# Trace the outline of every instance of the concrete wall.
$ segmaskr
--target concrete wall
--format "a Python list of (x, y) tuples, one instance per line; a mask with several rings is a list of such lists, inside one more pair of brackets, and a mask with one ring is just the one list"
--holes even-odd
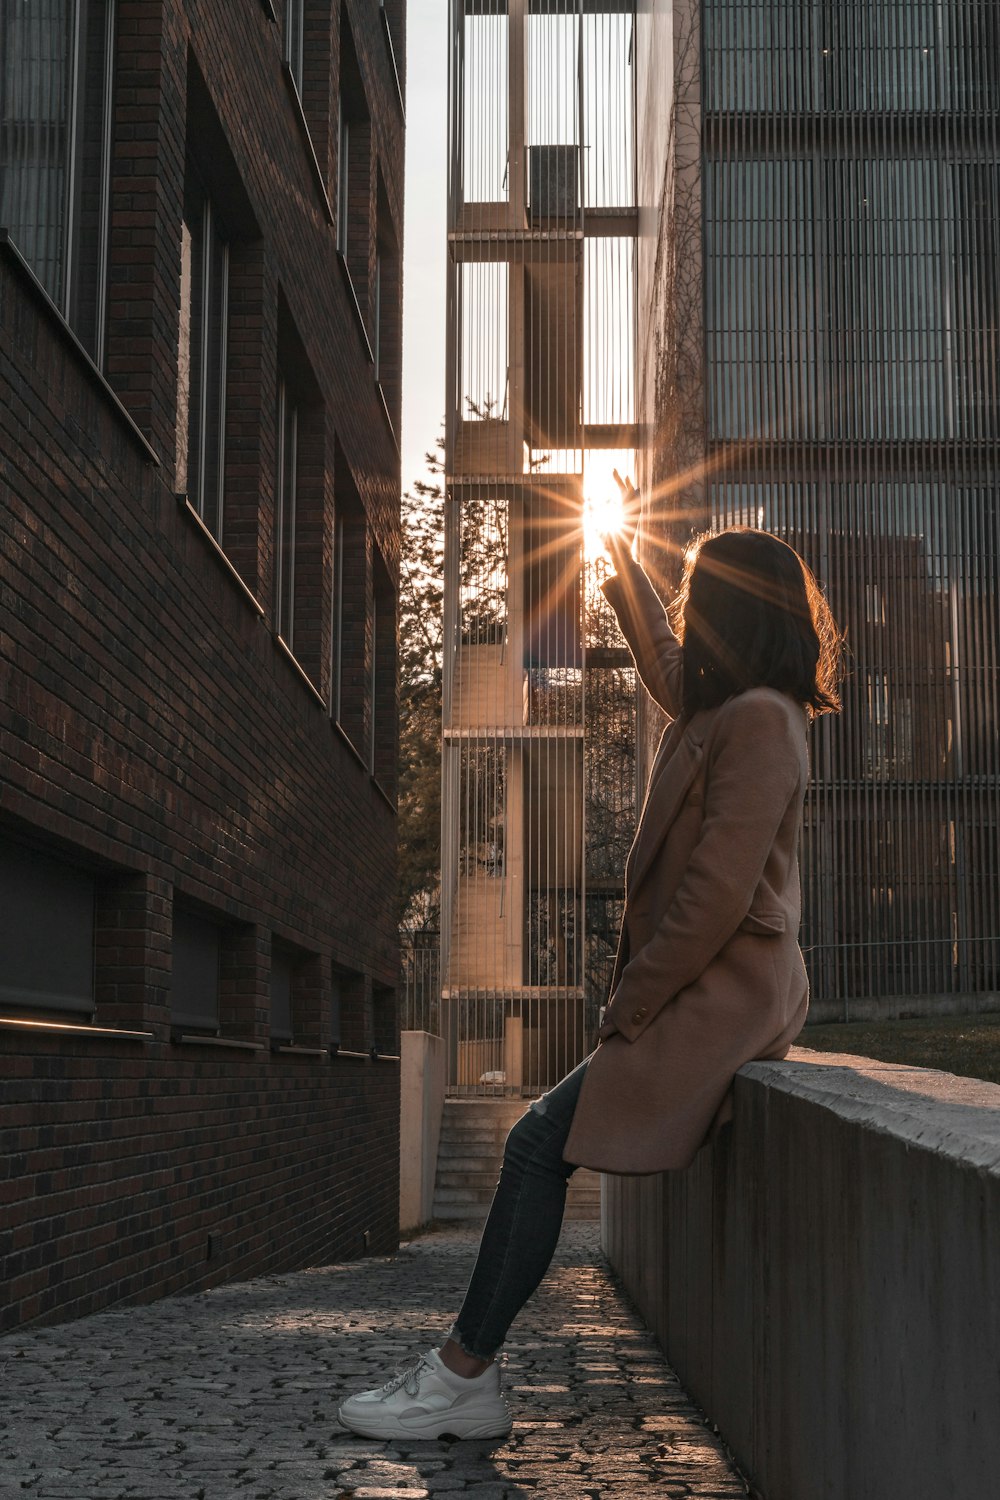
[(436, 1169), (446, 1082), (445, 1042), (443, 1038), (421, 1031), (402, 1031), (401, 1036), (400, 1164), (400, 1200), (399, 1219), (401, 1231), (416, 1229), (432, 1220)]
[(797, 1049), (784, 1064), (749, 1064), (738, 1077), (735, 1124), (684, 1173), (604, 1181), (603, 1227), (606, 1250), (689, 1391), (714, 1420), (765, 1500), (924, 1500), (997, 1494), (1000, 1449), (1000, 1087), (946, 1074)]

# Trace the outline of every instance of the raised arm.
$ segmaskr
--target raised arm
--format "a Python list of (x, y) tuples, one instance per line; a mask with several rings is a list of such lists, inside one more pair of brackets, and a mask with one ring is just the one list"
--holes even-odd
[(615, 612), (642, 681), (650, 695), (671, 719), (679, 715), (682, 703), (682, 648), (669, 623), (663, 605), (641, 566), (626, 553), (620, 552), (612, 557), (618, 571), (602, 584), (602, 590)]
[(682, 708), (682, 648), (669, 623), (663, 606), (647, 576), (631, 554), (639, 516), (639, 495), (629, 478), (622, 478), (616, 468), (614, 478), (621, 494), (623, 511), (621, 526), (604, 538), (604, 544), (616, 571), (601, 587), (615, 612), (642, 681), (650, 695), (671, 719), (677, 718)]

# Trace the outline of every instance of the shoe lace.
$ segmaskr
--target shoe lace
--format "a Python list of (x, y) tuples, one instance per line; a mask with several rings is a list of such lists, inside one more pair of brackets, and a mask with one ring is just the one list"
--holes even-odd
[(431, 1368), (425, 1357), (421, 1357), (415, 1364), (399, 1372), (383, 1385), (381, 1392), (383, 1398), (390, 1396), (401, 1388), (405, 1388), (408, 1395), (415, 1397), (418, 1393), (420, 1376), (423, 1371)]

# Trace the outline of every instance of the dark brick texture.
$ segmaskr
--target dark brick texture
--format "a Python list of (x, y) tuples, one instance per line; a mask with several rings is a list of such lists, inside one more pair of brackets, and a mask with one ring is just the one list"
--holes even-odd
[[(241, 1277), (393, 1249), (398, 1231), (397, 943), (394, 918), (395, 606), (399, 553), (399, 275), (383, 278), (380, 341), (368, 295), (378, 238), (402, 250), (403, 118), (389, 34), (402, 38), (402, 6), (391, 5), (392, 34), (376, 0), (305, 0), (306, 63), (301, 102), (283, 61), (283, 7), (256, 0), (122, 0), (116, 14), (105, 365), (92, 365), (11, 244), (0, 246), (0, 841), (37, 848), (90, 873), (94, 889), (93, 1018), (5, 1007), (0, 1022), (3, 1153), (0, 1159), (0, 1244), (6, 1288), (0, 1331)], [(192, 167), (217, 205), (230, 241), (225, 468), (220, 546), (176, 492), (182, 214)], [(275, 636), (275, 516), (278, 378), (294, 379), (302, 394), (296, 657)], [(173, 911), (176, 903), (219, 924), (218, 1035), (183, 1038), (171, 1024)], [(351, 149), (351, 241), (357, 286), (337, 253), (339, 50), (345, 35), (365, 98), (367, 171)], [(270, 1043), (271, 953), (292, 954), (292, 1048)], [(336, 596), (336, 517), (347, 520), (350, 574)], [(334, 677), (339, 660), (347, 724), (336, 724)], [(383, 354), (377, 383), (371, 347)]]

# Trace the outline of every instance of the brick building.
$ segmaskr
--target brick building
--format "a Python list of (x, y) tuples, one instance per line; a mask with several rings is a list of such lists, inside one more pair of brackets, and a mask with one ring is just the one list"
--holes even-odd
[(394, 900), (395, 626), (398, 533), (404, 36), (403, 0), (86, 0), (0, 1), (0, 1081), (3, 1096), (0, 1243), (6, 1289), (0, 1329), (258, 1273), (393, 1247), (397, 1235), (398, 1090)]

